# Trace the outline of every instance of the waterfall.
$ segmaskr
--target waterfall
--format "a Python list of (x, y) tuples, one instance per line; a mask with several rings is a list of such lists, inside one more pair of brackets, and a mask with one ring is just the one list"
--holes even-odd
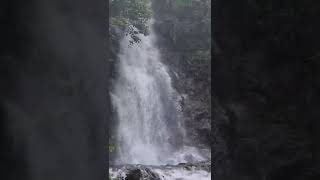
[[(180, 113), (179, 96), (172, 86), (171, 78), (168, 72), (168, 68), (162, 63), (160, 52), (156, 45), (156, 35), (151, 27), (149, 35), (137, 35), (142, 40), (138, 43), (130, 44), (130, 36), (125, 36), (120, 43), (120, 51), (118, 55), (118, 73), (111, 95), (113, 106), (115, 107), (118, 121), (117, 132), (118, 164), (141, 164), (150, 165), (171, 164), (184, 161), (179, 150), (183, 149), (183, 140), (185, 135), (182, 120)], [(196, 156), (195, 150), (189, 148), (190, 153)]]

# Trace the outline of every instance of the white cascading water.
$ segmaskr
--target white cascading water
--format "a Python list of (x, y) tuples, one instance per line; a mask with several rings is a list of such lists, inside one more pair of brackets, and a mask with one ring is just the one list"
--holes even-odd
[(156, 39), (155, 34), (151, 28), (149, 35), (137, 35), (142, 40), (138, 43), (130, 44), (131, 36), (125, 36), (120, 43), (120, 51), (118, 55), (119, 62), (118, 67), (118, 73), (111, 95), (112, 103), (116, 110), (118, 123), (117, 128), (117, 151), (118, 155), (116, 164), (135, 164), (154, 165), (175, 164), (189, 161), (185, 158), (192, 156), (193, 159), (199, 161), (205, 160), (198, 152), (196, 148), (183, 146), (183, 140), (185, 136), (182, 119), (180, 116), (179, 96), (172, 86), (170, 76), (167, 68), (161, 61), (160, 53), (155, 43)]
[(169, 142), (180, 135), (181, 139), (183, 134), (183, 129), (178, 118), (178, 105), (176, 101), (176, 95), (174, 90), (171, 85), (171, 80), (166, 67), (160, 60), (160, 54), (158, 50), (155, 46), (155, 37), (152, 31), (149, 36), (139, 35), (141, 42), (130, 45), (130, 36), (124, 37), (120, 43), (119, 64), (119, 73), (111, 96), (117, 112), (119, 122), (118, 126), (119, 156), (120, 163), (139, 164), (149, 164), (147, 165), (163, 164), (176, 148)]

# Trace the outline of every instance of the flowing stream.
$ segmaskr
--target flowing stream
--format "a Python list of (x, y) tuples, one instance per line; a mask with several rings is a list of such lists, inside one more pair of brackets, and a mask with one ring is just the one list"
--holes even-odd
[[(116, 117), (118, 122), (117, 129), (117, 159), (116, 164), (120, 165), (129, 164), (140, 164), (159, 167), (166, 164), (176, 165), (180, 163), (205, 161), (207, 159), (199, 152), (197, 148), (185, 146), (186, 134), (184, 129), (183, 118), (180, 112), (179, 94), (174, 90), (167, 67), (162, 63), (160, 52), (156, 45), (156, 36), (152, 28), (148, 36), (138, 35), (141, 40), (139, 43), (130, 44), (130, 36), (125, 36), (120, 43), (120, 51), (118, 55), (119, 62), (118, 67), (118, 72), (111, 95), (113, 105), (116, 110)], [(152, 168), (158, 175), (164, 172), (160, 172), (162, 168)], [(172, 171), (175, 175), (178, 170), (181, 175), (189, 173), (175, 169)], [(161, 178), (166, 180), (164, 173)], [(204, 176), (210, 177), (207, 172)], [(109, 172), (116, 173), (113, 170)]]

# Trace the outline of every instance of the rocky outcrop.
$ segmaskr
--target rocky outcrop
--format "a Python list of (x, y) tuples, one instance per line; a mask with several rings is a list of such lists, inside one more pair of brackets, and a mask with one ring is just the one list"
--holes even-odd
[[(128, 165), (120, 169), (121, 174), (115, 175), (116, 178), (119, 178), (125, 180), (139, 180), (143, 179), (154, 180), (160, 180), (160, 178), (158, 174), (154, 172), (149, 168), (145, 166), (135, 165)], [(118, 171), (119, 173), (119, 168)]]

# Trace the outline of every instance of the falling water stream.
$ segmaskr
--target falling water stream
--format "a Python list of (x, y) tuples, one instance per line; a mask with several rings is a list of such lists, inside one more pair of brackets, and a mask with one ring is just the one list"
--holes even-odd
[[(186, 134), (184, 129), (183, 118), (180, 112), (179, 95), (172, 86), (171, 78), (168, 72), (168, 68), (162, 63), (160, 52), (156, 45), (156, 35), (151, 27), (149, 35), (138, 35), (141, 40), (139, 43), (130, 44), (130, 36), (125, 36), (120, 43), (120, 51), (118, 55), (119, 62), (118, 67), (118, 74), (114, 84), (113, 90), (111, 93), (112, 103), (116, 110), (116, 117), (118, 121), (117, 130), (117, 157), (116, 164), (127, 164), (160, 165), (184, 163), (192, 161), (202, 161), (206, 160), (199, 152), (197, 148), (185, 146)], [(155, 172), (161, 174), (161, 170), (154, 168)], [(209, 175), (204, 175), (208, 180)], [(161, 176), (164, 180), (165, 175)]]

